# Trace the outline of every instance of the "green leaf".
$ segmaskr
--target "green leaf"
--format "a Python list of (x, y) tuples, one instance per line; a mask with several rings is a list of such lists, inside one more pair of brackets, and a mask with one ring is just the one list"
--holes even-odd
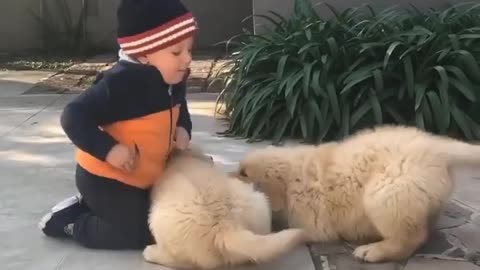
[(320, 127), (322, 126), (323, 118), (322, 114), (316, 100), (312, 99), (309, 99), (308, 101), (309, 107), (316, 119)]
[(295, 118), (291, 120), (293, 121), (290, 128), (289, 136), (293, 136), (297, 134), (298, 132), (299, 119), (298, 117)]
[(257, 49), (250, 55), (248, 59), (249, 59), (245, 68), (245, 73), (248, 73), (253, 63), (257, 60), (257, 56), (261, 51), (265, 49), (265, 47), (261, 46), (263, 47), (261, 47)]
[(371, 103), (369, 102), (365, 102), (358, 108), (353, 113), (351, 117), (350, 123), (350, 127), (353, 129), (356, 125), (367, 113), (371, 108)]
[(416, 88), (415, 93), (415, 111), (417, 111), (422, 103), (424, 96), (425, 96), (426, 86), (425, 84), (416, 84), (415, 87)]
[(370, 43), (366, 43), (360, 44), (361, 50), (360, 48), (359, 54), (363, 54), (365, 51), (372, 50), (376, 49), (377, 47), (381, 47), (380, 48), (384, 46), (384, 43), (382, 42), (368, 42)]
[(412, 62), (410, 56), (406, 56), (403, 61), (405, 74), (406, 78), (407, 92), (408, 92), (410, 97), (412, 97), (414, 96), (415, 88), (414, 90), (415, 85), (413, 67)]
[(272, 117), (271, 112), (270, 113), (267, 109), (266, 113), (260, 114), (259, 115), (261, 119), (254, 125), (255, 129), (253, 130), (252, 134), (247, 142), (251, 142), (255, 141), (258, 137), (261, 131), (264, 130), (265, 127), (268, 119)]
[(289, 77), (288, 79), (287, 86), (285, 93), (285, 98), (288, 98), (292, 93), (295, 87), (300, 80), (303, 76), (304, 75), (302, 71), (300, 69), (293, 77)]
[(425, 130), (426, 128), (424, 120), (422, 111), (417, 111), (415, 114), (415, 122), (417, 127), (421, 129)]
[(353, 87), (354, 86), (368, 79), (373, 75), (372, 73), (360, 72), (354, 72), (344, 81), (351, 80), (340, 92), (340, 95), (348, 94), (346, 93), (351, 90)]
[(302, 134), (303, 139), (306, 140), (308, 136), (308, 132), (307, 123), (306, 117), (304, 113), (301, 113), (299, 116), (300, 122), (300, 126)]
[(406, 85), (401, 85), (399, 88), (397, 96), (398, 99), (401, 100), (404, 98), (406, 91)]
[(449, 81), (447, 73), (444, 67), (440, 66), (435, 66), (434, 68), (438, 73), (439, 75), (441, 80), (439, 84), (440, 95), (442, 99), (443, 103), (448, 103), (448, 85)]
[(451, 51), (451, 48), (448, 48), (441, 50), (439, 55), (437, 59), (437, 62), (441, 62)]
[(385, 70), (387, 66), (390, 58), (393, 52), (397, 46), (401, 45), (401, 42), (397, 41), (391, 44), (387, 50), (386, 54), (385, 54), (383, 67)]
[(320, 96), (324, 98), (327, 98), (327, 95), (320, 85), (320, 78), (321, 70), (315, 70), (313, 73), (311, 85), (316, 95), (316, 96)]
[(316, 116), (310, 112), (306, 106), (307, 105), (306, 103), (302, 111), (302, 114), (306, 115), (307, 119), (307, 141), (309, 142), (313, 142), (315, 137), (315, 133), (316, 133), (318, 129), (316, 128), (318, 123), (320, 122), (316, 121)]
[(323, 141), (326, 136), (330, 130), (331, 127), (333, 123), (333, 116), (329, 114), (325, 120), (323, 127), (320, 131), (318, 138), (318, 141)]
[(449, 87), (449, 81), (447, 73), (444, 67), (440, 66), (435, 66), (434, 68), (438, 73), (440, 75), (441, 81), (437, 82), (438, 88), (440, 91), (440, 95), (443, 106), (442, 110), (444, 113), (444, 120), (447, 128), (450, 124), (450, 111), (449, 104), (450, 104), (448, 91)]
[(347, 104), (343, 104), (342, 109), (342, 119), (341, 126), (339, 132), (340, 137), (344, 137), (348, 135), (350, 131), (349, 126), (350, 128), (350, 106), (347, 102)]
[(375, 83), (375, 87), (378, 92), (381, 92), (384, 88), (384, 83), (382, 73), (382, 71), (378, 69), (374, 71), (373, 70), (373, 75)]
[(306, 44), (299, 49), (297, 53), (299, 55), (303, 53), (313, 47), (316, 47), (320, 46), (320, 43), (316, 42), (310, 42)]
[(474, 93), (472, 92), (473, 90), (461, 82), (455, 79), (451, 78), (449, 82), (455, 88), (464, 96), (469, 100), (469, 101), (474, 102), (476, 101), (476, 97)]
[(421, 108), (422, 110), (423, 118), (425, 122), (426, 127), (431, 128), (433, 129), (434, 125), (434, 119), (432, 111), (430, 107), (430, 103), (428, 102), (428, 98), (425, 98), (423, 103), (422, 101), (422, 105)]
[(405, 125), (407, 124), (407, 120), (392, 106), (384, 106), (384, 110), (395, 120), (397, 124)]
[(365, 57), (361, 57), (359, 58), (352, 64), (348, 67), (348, 72), (347, 74), (352, 72), (353, 70), (357, 69), (358, 66), (362, 64), (366, 64), (364, 63), (369, 60)]
[(280, 81), (283, 77), (286, 63), (287, 62), (289, 55), (286, 55), (282, 56), (278, 63), (277, 70), (277, 77)]
[(462, 111), (455, 105), (453, 105), (451, 109), (451, 113), (453, 118), (459, 127), (463, 132), (463, 134), (468, 138), (466, 139), (473, 140), (474, 136), (470, 127), (471, 126), (468, 122), (467, 115)]
[(340, 124), (341, 116), (341, 114), (338, 100), (334, 84), (331, 82), (330, 81), (327, 85), (327, 92), (329, 97), (331, 108), (332, 108), (333, 116), (337, 124)]
[(436, 123), (436, 126), (441, 134), (446, 134), (447, 132), (447, 127), (444, 116), (445, 115), (441, 101), (439, 97), (435, 92), (431, 91), (430, 91), (426, 94), (427, 96), (429, 101), (432, 108), (433, 113), (433, 117)]
[(284, 138), (286, 131), (288, 126), (291, 121), (291, 118), (288, 112), (287, 111), (283, 111), (285, 112), (279, 116), (281, 117), (279, 117), (281, 120), (278, 124), (274, 134), (275, 134), (272, 140), (273, 142), (273, 144), (278, 144), (282, 138)]
[(282, 24), (283, 24), (287, 23), (287, 19), (285, 17), (274, 11), (270, 10), (269, 13), (270, 13), (274, 16), (279, 19)]
[(305, 35), (308, 41), (310, 41), (312, 38), (312, 34), (311, 30), (307, 28), (305, 31)]
[(465, 39), (480, 39), (480, 34), (462, 34), (458, 37), (460, 40)]
[(320, 108), (322, 116), (324, 117), (323, 121), (326, 121), (329, 109), (330, 109), (330, 100), (327, 98), (323, 99), (322, 99)]
[(309, 89), (310, 91), (310, 86), (312, 71), (313, 65), (317, 62), (315, 61), (311, 63), (307, 63), (304, 67), (303, 86), (303, 91), (304, 97), (308, 99), (310, 96)]
[(287, 103), (287, 108), (289, 112), (292, 117), (295, 115), (295, 111), (300, 108), (297, 106), (299, 97), (301, 92), (302, 91), (295, 91), (295, 93), (293, 93), (293, 97), (289, 96), (288, 96), (286, 101)]
[(460, 50), (461, 48), (460, 49), (460, 44), (458, 36), (454, 34), (449, 34), (448, 36), (452, 45), (453, 49), (456, 50)]
[(353, 107), (357, 107), (364, 97), (366, 92), (368, 94), (366, 90), (364, 90), (368, 88), (366, 87), (362, 87), (364, 88), (359, 88), (356, 94), (354, 99), (353, 100)]
[(466, 71), (473, 77), (471, 78), (476, 78), (477, 81), (480, 81), (480, 68), (475, 58), (470, 52), (463, 50), (458, 50), (460, 51), (456, 51), (453, 53), (460, 54), (465, 63), (466, 67)]
[(269, 100), (265, 101), (253, 108), (253, 110), (249, 111), (248, 112), (248, 116), (247, 116), (242, 124), (242, 128), (246, 129), (252, 126), (252, 123), (254, 119), (258, 114), (259, 111), (263, 109), (265, 109), (265, 105), (270, 101), (267, 101)]
[[(472, 89), (474, 89), (470, 80), (471, 79), (468, 79), (464, 72), (458, 67), (457, 66), (453, 66), (447, 65), (448, 66), (444, 66), (446, 70), (456, 76), (456, 77), (463, 85), (464, 86), (472, 91), (475, 91)], [(466, 94), (470, 96), (472, 95), (468, 94)], [(475, 94), (473, 93), (472, 93), (473, 95)]]
[(371, 106), (373, 110), (375, 119), (377, 124), (382, 124), (383, 122), (382, 112), (380, 103), (377, 96), (376, 95), (372, 89), (370, 92), (370, 100)]
[(338, 53), (339, 51), (337, 43), (335, 39), (336, 38), (330, 37), (327, 40), (328, 45), (330, 50), (333, 57), (336, 58), (338, 57)]

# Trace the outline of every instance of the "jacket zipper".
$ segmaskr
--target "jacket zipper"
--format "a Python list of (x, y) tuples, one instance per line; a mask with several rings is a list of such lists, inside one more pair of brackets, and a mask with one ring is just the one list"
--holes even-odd
[(171, 148), (172, 139), (173, 125), (173, 120), (172, 111), (173, 103), (172, 90), (172, 86), (170, 85), (168, 89), (168, 92), (170, 100), (169, 115), (170, 113), (170, 125), (169, 138), (169, 142), (168, 151), (170, 154)]

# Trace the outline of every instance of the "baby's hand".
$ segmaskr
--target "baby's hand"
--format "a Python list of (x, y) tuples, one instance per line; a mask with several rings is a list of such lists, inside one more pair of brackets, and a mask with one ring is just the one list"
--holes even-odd
[(108, 163), (117, 168), (122, 169), (128, 171), (132, 171), (134, 168), (136, 156), (136, 153), (124, 145), (120, 144), (116, 144), (110, 151), (107, 155), (106, 160)]
[(176, 148), (183, 150), (184, 150), (187, 148), (188, 148), (190, 141), (190, 137), (186, 129), (182, 127), (177, 127), (176, 130), (175, 140), (175, 144)]

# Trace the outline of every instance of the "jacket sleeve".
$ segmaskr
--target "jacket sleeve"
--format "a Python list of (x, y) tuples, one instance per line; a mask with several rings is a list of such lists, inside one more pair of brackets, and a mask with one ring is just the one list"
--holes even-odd
[(105, 123), (108, 115), (111, 99), (107, 83), (102, 80), (85, 91), (76, 98), (64, 108), (60, 120), (62, 128), (72, 143), (82, 150), (90, 154), (100, 160), (104, 161), (109, 151), (118, 142), (107, 133), (101, 130), (99, 126)]
[(182, 127), (186, 129), (191, 139), (192, 126), (192, 123), (190, 113), (188, 107), (186, 95), (187, 89), (187, 79), (190, 72), (191, 71), (189, 71), (185, 79), (179, 86), (181, 94), (181, 97), (179, 117), (177, 122), (177, 126)]
[(191, 120), (190, 114), (189, 112), (187, 103), (186, 98), (184, 98), (181, 104), (178, 121), (177, 122), (177, 126), (179, 126), (185, 128), (191, 138), (192, 123)]

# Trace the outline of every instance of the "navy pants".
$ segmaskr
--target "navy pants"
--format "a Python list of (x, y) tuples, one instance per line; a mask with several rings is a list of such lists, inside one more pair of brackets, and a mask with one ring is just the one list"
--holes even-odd
[(77, 164), (76, 177), (76, 183), (78, 190), (83, 197), (83, 201), (90, 210), (89, 212), (83, 214), (75, 221), (73, 233), (73, 237), (75, 241), (86, 247), (94, 249), (108, 249), (112, 250), (129, 249), (141, 249), (150, 244), (155, 243), (148, 227), (148, 215), (150, 203), (149, 198), (149, 190), (139, 189), (114, 180), (97, 176), (90, 173)]

